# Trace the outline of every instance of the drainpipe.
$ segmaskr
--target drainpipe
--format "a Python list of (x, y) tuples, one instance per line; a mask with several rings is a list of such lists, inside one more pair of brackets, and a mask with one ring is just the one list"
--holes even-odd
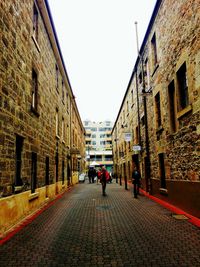
[[(145, 133), (145, 145), (146, 155), (145, 166), (146, 184), (146, 188), (147, 192), (151, 193), (151, 167), (150, 156), (149, 137), (148, 125), (147, 110), (147, 104), (146, 95), (147, 93), (145, 89), (145, 85), (144, 68), (143, 55), (141, 55), (139, 51), (138, 40), (137, 22), (135, 22), (136, 32), (137, 47), (138, 51), (138, 56), (141, 60), (142, 68), (142, 89), (143, 97), (144, 115)], [(139, 112), (139, 105), (138, 106), (138, 114)], [(139, 134), (140, 140), (141, 143), (141, 137)], [(139, 104), (139, 100), (138, 99), (138, 104)], [(137, 78), (137, 73), (136, 76)], [(139, 99), (139, 94), (138, 97)], [(138, 117), (139, 119), (139, 116)], [(138, 129), (139, 131), (139, 128)]]

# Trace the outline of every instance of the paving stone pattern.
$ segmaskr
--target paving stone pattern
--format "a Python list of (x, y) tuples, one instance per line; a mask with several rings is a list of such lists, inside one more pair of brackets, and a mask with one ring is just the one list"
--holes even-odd
[(200, 267), (200, 230), (185, 220), (176, 220), (169, 211), (143, 196), (139, 196), (138, 199), (133, 198), (131, 190), (126, 191), (124, 188), (115, 183), (107, 185), (107, 196), (103, 197), (101, 194), (101, 185), (84, 183), (80, 184), (74, 187), (71, 191), (66, 193), (51, 206), (42, 213), (31, 223), (25, 227), (8, 241), (0, 247), (0, 266), (12, 266), (16, 267), (21, 266), (31, 267), (40, 266), (82, 266), (88, 267), (101, 266), (109, 267), (122, 266), (154, 266), (165, 266), (167, 267), (174, 266)]

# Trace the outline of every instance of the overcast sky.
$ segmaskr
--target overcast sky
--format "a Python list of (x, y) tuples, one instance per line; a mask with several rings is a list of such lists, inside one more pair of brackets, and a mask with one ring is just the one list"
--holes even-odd
[(93, 121), (103, 121), (108, 119), (114, 122), (115, 121), (130, 79), (137, 55), (135, 25), (136, 20), (138, 24), (139, 47), (143, 40), (156, 0), (48, 0), (66, 67), (72, 88), (82, 120), (89, 119)]

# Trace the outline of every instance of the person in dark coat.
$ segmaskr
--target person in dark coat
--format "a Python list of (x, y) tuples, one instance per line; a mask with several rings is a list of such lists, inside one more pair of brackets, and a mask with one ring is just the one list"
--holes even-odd
[(137, 171), (137, 167), (135, 167), (132, 174), (132, 182), (134, 187), (133, 189), (134, 197), (137, 198), (137, 196), (139, 193), (140, 182), (141, 176), (138, 170)]
[(89, 168), (88, 173), (89, 183), (91, 183), (93, 174), (93, 169), (91, 168)]

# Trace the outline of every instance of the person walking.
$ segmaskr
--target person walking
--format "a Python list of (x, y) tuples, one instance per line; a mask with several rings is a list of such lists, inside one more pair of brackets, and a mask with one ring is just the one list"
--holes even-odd
[(93, 172), (92, 168), (89, 168), (88, 173), (89, 183), (91, 183), (92, 179)]
[(101, 168), (99, 168), (97, 172), (97, 184), (98, 184), (101, 178), (101, 173), (102, 175), (101, 170)]
[(105, 196), (106, 196), (106, 185), (107, 181), (109, 178), (109, 174), (105, 167), (106, 166), (102, 166), (101, 178), (102, 190), (102, 195)]
[(137, 171), (137, 167), (135, 165), (132, 175), (132, 182), (134, 189), (133, 187), (134, 198), (137, 198), (137, 196), (139, 193), (140, 182), (141, 176), (138, 170)]

